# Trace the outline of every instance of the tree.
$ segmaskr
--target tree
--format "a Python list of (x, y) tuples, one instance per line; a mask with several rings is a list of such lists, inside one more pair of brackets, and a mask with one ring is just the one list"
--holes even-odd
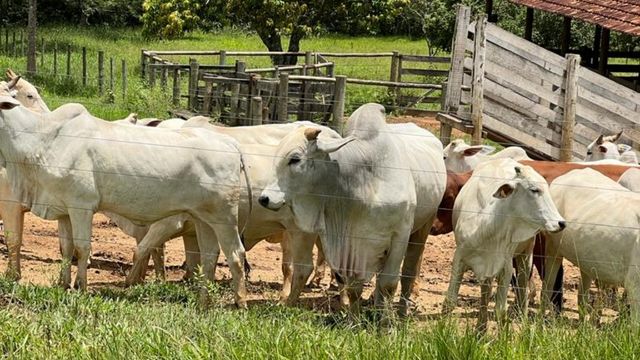
[[(289, 36), (287, 52), (298, 52), (300, 48), (300, 41), (307, 35), (316, 30), (320, 23), (320, 15), (326, 13), (327, 8), (331, 1), (316, 0), (306, 1), (259, 0), (231, 0), (225, 2), (224, 8), (227, 12), (235, 15), (238, 21), (249, 25), (258, 35), (269, 51), (283, 52), (282, 36)], [(279, 56), (272, 56), (273, 63), (277, 65), (292, 65), (297, 63), (297, 56)]]
[(29, 0), (28, 23), (28, 42), (27, 65), (27, 73), (33, 74), (37, 72), (36, 65), (36, 53), (37, 23), (37, 0)]

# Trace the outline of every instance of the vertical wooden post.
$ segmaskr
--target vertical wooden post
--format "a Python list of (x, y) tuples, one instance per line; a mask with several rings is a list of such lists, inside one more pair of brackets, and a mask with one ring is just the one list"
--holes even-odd
[(261, 125), (262, 123), (262, 98), (259, 96), (253, 96), (250, 100), (250, 111), (251, 115), (250, 118), (251, 124), (249, 125)]
[(224, 50), (220, 50), (219, 59), (219, 65), (225, 65), (226, 63), (226, 51)]
[(57, 77), (58, 69), (58, 62), (57, 55), (58, 51), (57, 50), (57, 43), (54, 43), (53, 54), (53, 71), (54, 77)]
[(201, 111), (199, 113), (207, 115), (211, 114), (210, 113), (211, 106), (213, 91), (213, 81), (211, 80), (205, 80), (205, 91), (203, 99), (203, 103)]
[(288, 88), (289, 75), (286, 73), (282, 73), (279, 75), (278, 94), (278, 99), (276, 103), (277, 109), (277, 122), (284, 123), (288, 121)]
[[(235, 126), (239, 124), (240, 112), (240, 108), (239, 104), (240, 98), (240, 83), (235, 83), (231, 85), (231, 96), (230, 100), (231, 102), (231, 106), (230, 125)], [(239, 75), (240, 73), (244, 73), (246, 68), (246, 63), (236, 60), (235, 67), (235, 74), (236, 78), (240, 78)]]
[(166, 91), (167, 83), (168, 85), (168, 68), (166, 65), (168, 64), (162, 64), (165, 66), (162, 66), (161, 71), (161, 86), (163, 91)]
[(122, 93), (123, 101), (127, 100), (126, 99), (127, 91), (127, 69), (126, 62), (123, 58), (122, 61)]
[(25, 56), (24, 38), (24, 35), (22, 30), (21, 29), (19, 38), (20, 48), (20, 56)]
[(303, 69), (303, 75), (311, 75), (309, 72), (308, 66), (312, 65), (313, 61), (312, 52), (310, 51), (306, 51), (305, 54), (305, 65)]
[(147, 60), (146, 51), (147, 50), (143, 49), (141, 51), (141, 61), (140, 59), (141, 67), (141, 78), (144, 79), (146, 78), (147, 64)]
[(147, 67), (147, 71), (149, 79), (149, 86), (154, 87), (155, 87), (156, 81), (156, 67), (154, 66), (156, 63), (155, 57), (155, 53), (150, 53), (149, 65)]
[(86, 47), (82, 47), (82, 85), (85, 86), (87, 85), (87, 60), (86, 53), (87, 55)]
[[(392, 82), (398, 82), (399, 68), (399, 52), (397, 51), (393, 51), (392, 53), (390, 69), (390, 76), (389, 81)], [(398, 89), (394, 86), (390, 86), (388, 89), (389, 92), (394, 95), (394, 98), (393, 102), (395, 103), (396, 102), (396, 98), (398, 94)]]
[(66, 71), (66, 76), (69, 77), (71, 76), (71, 45), (68, 45), (67, 48), (67, 52)]
[[(445, 96), (445, 106), (443, 110), (448, 113), (453, 112), (457, 112), (460, 104), (461, 94), (461, 90), (464, 72), (464, 62), (465, 48), (467, 37), (470, 14), (470, 8), (459, 3), (456, 7), (456, 18), (455, 31), (452, 45), (451, 62)], [(441, 123), (441, 140), (444, 145), (450, 143), (451, 126)]]
[(607, 76), (607, 70), (609, 50), (610, 36), (610, 30), (606, 28), (602, 28), (601, 38), (599, 56), (599, 64), (598, 68), (600, 73), (605, 76)]
[(104, 93), (104, 51), (100, 50), (99, 52), (98, 50), (98, 90), (101, 97)]
[(17, 56), (16, 49), (16, 34), (15, 29), (12, 33), (12, 56), (15, 58)]
[(10, 47), (9, 46), (9, 29), (7, 28), (5, 28), (5, 53), (7, 53), (8, 55)]
[(178, 107), (180, 103), (181, 90), (180, 85), (180, 68), (176, 67), (173, 72), (173, 91), (172, 95), (173, 105), (176, 107)]
[(575, 54), (568, 54), (566, 57), (565, 88), (561, 139), (560, 157), (560, 161), (572, 161), (573, 157), (573, 143), (576, 111), (577, 95), (578, 85), (577, 87), (578, 74), (577, 74), (580, 62), (580, 56)]
[(113, 57), (110, 57), (110, 71), (109, 88), (112, 93), (114, 89), (114, 61)]
[(524, 35), (524, 39), (531, 41), (532, 39), (533, 26), (534, 16), (534, 9), (529, 7), (527, 7), (526, 12), (525, 26)]
[(482, 15), (476, 18), (476, 23), (474, 39), (474, 53), (472, 79), (472, 104), (471, 119), (473, 126), (472, 145), (478, 145), (482, 143), (483, 113), (483, 94), (484, 72), (485, 63), (486, 37), (485, 31), (487, 20), (486, 16)]
[(189, 64), (190, 64), (189, 85), (188, 83), (189, 89), (189, 95), (188, 106), (191, 111), (195, 110), (197, 103), (198, 80), (199, 66), (197, 59), (191, 58)]
[(561, 55), (563, 56), (567, 54), (570, 50), (571, 34), (571, 18), (567, 16), (566, 15), (563, 19), (563, 28), (561, 36)]
[(343, 75), (337, 75), (336, 78), (334, 95), (333, 100), (332, 122), (331, 127), (337, 131), (338, 133), (342, 134), (345, 102), (346, 88), (346, 83), (347, 77)]

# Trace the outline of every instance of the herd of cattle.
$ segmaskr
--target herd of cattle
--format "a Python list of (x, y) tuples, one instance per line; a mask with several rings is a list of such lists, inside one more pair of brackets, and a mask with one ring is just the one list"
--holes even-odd
[(138, 241), (133, 267), (127, 278), (128, 285), (141, 282), (151, 255), (158, 274), (163, 277), (163, 244), (174, 237), (183, 236), (188, 277), (200, 264), (206, 278), (213, 280), (220, 248), (226, 256), (230, 268), (236, 305), (246, 307), (244, 253), (261, 240), (282, 243), (284, 282), (281, 299), (290, 305), (296, 302), (313, 270), (313, 247), (317, 244), (341, 286), (341, 302), (355, 312), (360, 308), (363, 285), (376, 274), (374, 304), (381, 307), (386, 319), (392, 315), (391, 305), (399, 281), (401, 285), (399, 312), (407, 313), (427, 236), (455, 232), (456, 248), (443, 312), (453, 310), (464, 270), (471, 269), (481, 284), (481, 304), (478, 325), (485, 327), (493, 278), (499, 279), (494, 309), (498, 319), (505, 318), (507, 291), (515, 268), (517, 309), (526, 312), (532, 260), (543, 278), (542, 312), (548, 308), (550, 295), (561, 291), (562, 282), (556, 280), (564, 257), (580, 268), (579, 304), (583, 315), (589, 307), (589, 289), (594, 278), (599, 288), (623, 285), (632, 318), (640, 321), (640, 193), (640, 171), (634, 150), (615, 143), (620, 135), (598, 138), (588, 147), (587, 162), (561, 163), (530, 160), (522, 148), (510, 147), (490, 156), (495, 149), (486, 145), (470, 146), (457, 139), (445, 147), (432, 133), (411, 123), (387, 125), (382, 105), (364, 104), (349, 117), (343, 136), (328, 127), (306, 122), (228, 128), (210, 124), (208, 118), (198, 117), (187, 120), (139, 120), (134, 116), (118, 121), (104, 121), (93, 116), (80, 104), (66, 104), (51, 112), (32, 85), (8, 70), (8, 82), (0, 82), (0, 209), (9, 255), (8, 276), (20, 278), (20, 252), (24, 212), (29, 211), (42, 218), (58, 221), (62, 266), (59, 285), (71, 288), (71, 260), (77, 258), (76, 288), (86, 289), (93, 214), (102, 212)]

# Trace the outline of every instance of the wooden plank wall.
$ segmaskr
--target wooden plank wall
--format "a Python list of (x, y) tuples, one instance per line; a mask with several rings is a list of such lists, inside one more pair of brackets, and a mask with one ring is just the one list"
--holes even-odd
[[(559, 159), (562, 140), (562, 125), (564, 113), (567, 61), (562, 57), (514, 35), (492, 24), (486, 26), (486, 45), (483, 108), (484, 126), (488, 132), (493, 130), (514, 142), (506, 145), (525, 145), (555, 159)], [(573, 160), (583, 159), (586, 154), (586, 146), (602, 133), (606, 135), (625, 130), (622, 141), (633, 145), (636, 149), (640, 149), (640, 94), (581, 66), (577, 68), (577, 96), (573, 134)], [(464, 62), (465, 74), (463, 84), (471, 85), (470, 73), (473, 68), (474, 40), (466, 39), (467, 56)], [(457, 115), (469, 121), (469, 110), (461, 109)], [(475, 22), (468, 26), (469, 33), (475, 33)], [(462, 101), (468, 100), (463, 93)]]

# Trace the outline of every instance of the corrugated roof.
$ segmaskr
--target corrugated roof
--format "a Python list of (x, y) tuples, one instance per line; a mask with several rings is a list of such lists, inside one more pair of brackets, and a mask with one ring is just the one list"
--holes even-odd
[(602, 26), (602, 27), (636, 36), (640, 36), (640, 0), (509, 0), (512, 2), (521, 5), (578, 19)]

